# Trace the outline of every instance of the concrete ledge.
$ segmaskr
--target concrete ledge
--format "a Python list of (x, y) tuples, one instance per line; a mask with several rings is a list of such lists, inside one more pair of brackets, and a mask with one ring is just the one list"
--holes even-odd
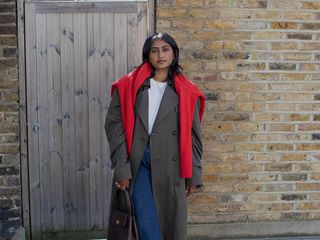
[(221, 224), (190, 224), (188, 227), (188, 239), (215, 239), (224, 238), (259, 237), (275, 237), (284, 236), (288, 237), (293, 236), (320, 236), (320, 221), (294, 221), (290, 222), (253, 222), (243, 223)]

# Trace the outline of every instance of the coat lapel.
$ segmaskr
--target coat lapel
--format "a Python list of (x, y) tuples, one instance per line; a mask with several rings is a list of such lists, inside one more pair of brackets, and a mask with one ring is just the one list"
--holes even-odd
[(148, 132), (148, 107), (149, 103), (148, 96), (148, 89), (144, 90), (139, 94), (137, 96), (135, 107), (136, 111), (144, 126), (147, 132)]
[(160, 122), (172, 111), (172, 109), (176, 107), (178, 103), (178, 97), (177, 95), (171, 87), (167, 86), (161, 101), (158, 113), (153, 126), (153, 129), (155, 129)]

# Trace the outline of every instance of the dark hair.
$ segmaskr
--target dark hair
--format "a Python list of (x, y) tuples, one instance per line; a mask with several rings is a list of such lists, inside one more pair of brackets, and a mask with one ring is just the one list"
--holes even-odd
[[(160, 33), (155, 33), (148, 36), (145, 41), (143, 48), (142, 55), (142, 59), (143, 63), (149, 62), (149, 53), (150, 53), (153, 41), (157, 39), (161, 39), (167, 43), (172, 47), (174, 56), (171, 64), (169, 68), (168, 77), (168, 79), (173, 81), (174, 79), (174, 75), (182, 72), (182, 68), (179, 64), (179, 48), (176, 42), (173, 37), (171, 37), (168, 33), (162, 32), (158, 32)], [(151, 66), (152, 70), (152, 73), (151, 77), (153, 77), (155, 73), (155, 70), (153, 66)]]

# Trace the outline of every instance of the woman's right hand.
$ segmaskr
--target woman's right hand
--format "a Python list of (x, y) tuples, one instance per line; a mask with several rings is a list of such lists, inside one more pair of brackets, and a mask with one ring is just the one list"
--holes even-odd
[(129, 188), (129, 179), (124, 179), (126, 180), (122, 180), (115, 182), (117, 189), (126, 190), (124, 189)]

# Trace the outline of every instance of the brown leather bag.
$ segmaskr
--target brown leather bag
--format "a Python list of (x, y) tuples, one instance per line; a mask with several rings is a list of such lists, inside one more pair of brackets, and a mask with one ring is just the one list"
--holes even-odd
[(128, 189), (123, 190), (117, 189), (114, 196), (113, 196), (110, 215), (108, 231), (108, 240), (138, 240), (137, 228), (135, 222), (132, 202), (130, 194)]

